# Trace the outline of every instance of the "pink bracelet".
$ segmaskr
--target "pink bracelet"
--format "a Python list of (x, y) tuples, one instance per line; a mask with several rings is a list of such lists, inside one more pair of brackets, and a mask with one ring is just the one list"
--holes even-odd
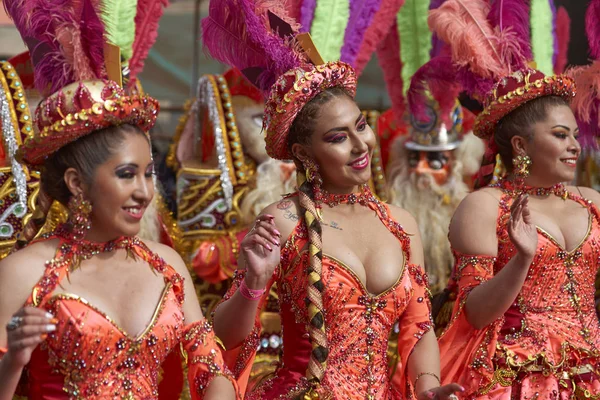
[(265, 292), (266, 291), (265, 289), (255, 290), (248, 288), (246, 284), (245, 279), (242, 279), (241, 283), (238, 289), (241, 295), (248, 300), (253, 301), (261, 300), (260, 299)]

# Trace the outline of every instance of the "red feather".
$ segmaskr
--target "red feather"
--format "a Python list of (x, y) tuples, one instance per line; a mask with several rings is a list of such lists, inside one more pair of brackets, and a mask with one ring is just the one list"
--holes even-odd
[(168, 6), (169, 0), (139, 0), (137, 6), (137, 11), (135, 19), (135, 37), (131, 59), (129, 63), (130, 75), (130, 79), (134, 80), (138, 74), (142, 71), (145, 61), (151, 48), (155, 42), (158, 35), (159, 20), (163, 14), (164, 8)]
[(560, 7), (557, 12), (556, 23), (556, 34), (558, 42), (558, 50), (554, 67), (554, 74), (562, 74), (564, 71), (568, 62), (568, 51), (570, 39), (570, 27), (571, 21), (569, 15), (564, 7)]
[(390, 97), (394, 114), (397, 121), (401, 121), (403, 117), (406, 108), (403, 93), (403, 83), (400, 71), (402, 70), (402, 63), (400, 59), (400, 45), (398, 31), (396, 22), (394, 22), (391, 28), (377, 50), (377, 56), (384, 75), (384, 79), (386, 83), (388, 93)]
[[(354, 64), (354, 68), (358, 76), (359, 76), (371, 57), (373, 52), (381, 42), (381, 38), (387, 34), (396, 20), (396, 15), (398, 11), (403, 5), (405, 0), (382, 0), (379, 9), (373, 18), (365, 34)], [(397, 74), (401, 73), (399, 68)]]
[(590, 49), (590, 54), (593, 59), (600, 59), (600, 0), (592, 0), (589, 4), (586, 13), (585, 23), (587, 36)]

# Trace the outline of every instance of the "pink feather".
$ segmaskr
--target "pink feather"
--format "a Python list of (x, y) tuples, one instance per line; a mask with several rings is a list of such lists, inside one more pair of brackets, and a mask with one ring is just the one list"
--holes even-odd
[(587, 36), (590, 49), (590, 54), (593, 59), (600, 59), (600, 0), (592, 0), (589, 4), (586, 13), (585, 21), (586, 31)]
[(580, 129), (580, 140), (583, 146), (588, 146), (597, 147), (596, 140), (600, 133), (600, 60), (596, 60), (591, 65), (571, 68), (565, 72), (574, 79), (577, 89), (577, 93), (575, 97), (571, 102), (571, 107), (577, 119), (578, 125)]
[(558, 8), (556, 20), (556, 34), (558, 42), (558, 50), (554, 67), (554, 74), (562, 74), (564, 71), (568, 62), (568, 51), (570, 39), (570, 27), (571, 21), (567, 11), (563, 6)]
[[(359, 76), (372, 56), (373, 52), (381, 42), (381, 38), (387, 35), (396, 19), (396, 15), (406, 0), (382, 0), (379, 9), (373, 18), (365, 33), (354, 64), (354, 69)], [(400, 73), (398, 69), (397, 73)]]
[[(209, 16), (202, 21), (202, 38), (205, 48), (212, 57), (224, 63), (242, 70), (249, 68), (257, 68), (262, 70), (257, 83), (262, 91), (267, 91), (279, 76), (301, 64), (304, 60), (303, 55), (267, 27), (268, 23), (264, 15), (267, 10), (259, 5), (253, 4), (251, 0), (222, 0), (211, 2), (209, 8)], [(279, 15), (283, 19), (288, 18), (283, 13)]]
[(74, 2), (70, 0), (10, 0), (4, 1), (7, 12), (13, 19), (29, 49), (34, 66), (35, 86), (43, 95), (47, 95), (76, 80), (102, 77), (103, 59), (103, 26), (100, 22), (91, 0), (84, 0), (80, 2)]
[(533, 59), (531, 48), (530, 37), (529, 0), (496, 0), (492, 3), (488, 17), (491, 24), (495, 29), (498, 35), (505, 36), (507, 32), (511, 32), (510, 37), (507, 39), (509, 43), (513, 43), (516, 48), (515, 50), (519, 56), (511, 62), (513, 70), (518, 69), (523, 67), (523, 60), (529, 60)]
[(381, 43), (377, 50), (378, 61), (382, 68), (387, 89), (389, 95), (392, 103), (392, 108), (397, 121), (402, 121), (406, 107), (403, 92), (403, 83), (401, 75), (402, 63), (400, 59), (400, 44), (397, 26), (395, 21), (388, 33)]
[(489, 4), (483, 0), (448, 0), (438, 8), (430, 11), (428, 22), (431, 28), (442, 40), (451, 45), (453, 63), (459, 66), (469, 68), (471, 72), (485, 78), (506, 76), (511, 72), (506, 59), (508, 53), (502, 50), (500, 44), (504, 41), (492, 27), (486, 17), (490, 10)]
[[(456, 79), (456, 70), (450, 57), (441, 56), (432, 59), (417, 70), (411, 79), (410, 87), (407, 93), (407, 101), (410, 109), (410, 113), (418, 118), (423, 117), (425, 109), (424, 106), (427, 102), (426, 94), (427, 90), (439, 104), (441, 110), (440, 114), (444, 119), (450, 119), (450, 112), (455, 105), (456, 99), (460, 91), (460, 87)], [(449, 120), (443, 121), (449, 124)]]
[(132, 56), (129, 62), (130, 76), (131, 81), (135, 80), (136, 76), (142, 71), (146, 59), (151, 48), (155, 42), (158, 34), (159, 21), (163, 14), (164, 8), (168, 6), (169, 0), (139, 0), (137, 4), (137, 10), (135, 18), (135, 37), (133, 45)]

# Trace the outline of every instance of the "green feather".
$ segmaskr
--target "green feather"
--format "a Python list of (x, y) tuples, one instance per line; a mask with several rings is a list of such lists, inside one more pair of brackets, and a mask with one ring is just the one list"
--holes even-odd
[(553, 30), (552, 11), (548, 0), (531, 0), (530, 9), (531, 37), (532, 50), (534, 59), (537, 65), (537, 69), (541, 71), (545, 74), (553, 74), (553, 40), (554, 42)]
[(341, 50), (343, 45), (345, 32), (349, 19), (349, 0), (317, 0), (310, 32), (311, 36), (316, 47), (325, 62), (340, 60)]
[(406, 93), (410, 85), (410, 80), (416, 71), (430, 59), (430, 52), (432, 44), (432, 35), (427, 22), (430, 0), (406, 0), (404, 4), (397, 15), (397, 20), (398, 32), (400, 43), (400, 58), (402, 62), (402, 68), (403, 92)]
[(126, 62), (131, 58), (133, 45), (135, 37), (135, 19), (137, 8), (137, 0), (103, 0), (101, 6), (101, 17), (105, 26), (105, 34), (108, 41), (121, 49), (121, 57)]

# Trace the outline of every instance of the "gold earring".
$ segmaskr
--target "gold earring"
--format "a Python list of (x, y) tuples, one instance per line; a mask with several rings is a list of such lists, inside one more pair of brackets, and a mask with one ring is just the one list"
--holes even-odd
[(532, 164), (531, 158), (527, 155), (518, 155), (517, 157), (513, 158), (512, 163), (513, 161), (513, 172), (516, 178), (523, 179), (529, 176), (530, 172), (529, 170)]

